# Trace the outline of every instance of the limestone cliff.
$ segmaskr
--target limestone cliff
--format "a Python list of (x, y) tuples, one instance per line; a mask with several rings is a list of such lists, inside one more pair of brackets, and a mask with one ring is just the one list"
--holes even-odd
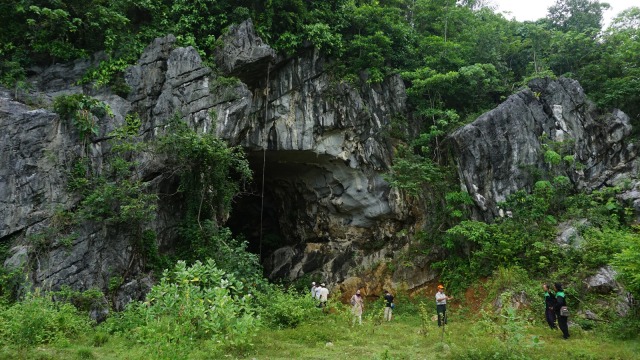
[[(296, 57), (280, 58), (254, 34), (249, 21), (230, 29), (216, 57), (218, 69), (214, 71), (205, 65), (195, 49), (177, 47), (173, 35), (157, 39), (145, 50), (137, 64), (126, 71), (125, 79), (131, 90), (126, 99), (104, 90), (97, 91), (74, 84), (93, 62), (83, 61), (36, 70), (36, 75), (31, 79), (34, 89), (27, 97), (36, 103), (28, 106), (13, 98), (11, 93), (3, 91), (0, 100), (0, 122), (3, 156), (0, 162), (0, 191), (3, 195), (0, 211), (0, 240), (13, 245), (6, 266), (25, 266), (35, 285), (56, 289), (65, 284), (81, 291), (93, 287), (105, 289), (113, 278), (124, 277), (124, 284), (114, 297), (117, 308), (146, 292), (151, 281), (143, 260), (137, 256), (129, 234), (121, 228), (104, 224), (86, 224), (64, 241), (46, 235), (59, 219), (59, 213), (77, 206), (79, 198), (66, 188), (73, 161), (84, 152), (78, 132), (50, 109), (51, 100), (59, 94), (86, 93), (108, 104), (114, 115), (97, 119), (100, 134), (91, 137), (88, 156), (91, 168), (99, 172), (110, 151), (107, 134), (122, 123), (126, 114), (137, 113), (142, 121), (142, 133), (149, 141), (161, 133), (168, 121), (178, 115), (199, 132), (213, 132), (230, 144), (245, 147), (257, 180), (252, 194), (239, 198), (227, 225), (245, 235), (255, 248), (259, 245), (268, 276), (294, 278), (313, 273), (330, 283), (340, 282), (352, 272), (365, 254), (394, 256), (389, 247), (401, 246), (406, 241), (396, 242), (399, 230), (412, 225), (401, 195), (391, 189), (381, 176), (391, 163), (391, 148), (387, 134), (392, 117), (404, 111), (405, 94), (403, 82), (396, 75), (379, 84), (357, 88), (333, 78), (327, 70), (328, 61), (312, 49)], [(141, 165), (136, 176), (145, 182), (147, 191), (159, 193), (155, 219), (143, 226), (155, 233), (160, 250), (170, 251), (181, 216), (180, 199), (163, 195), (175, 193), (178, 180), (167, 176), (162, 160), (144, 152), (136, 161)], [(271, 242), (261, 245), (260, 225)]]

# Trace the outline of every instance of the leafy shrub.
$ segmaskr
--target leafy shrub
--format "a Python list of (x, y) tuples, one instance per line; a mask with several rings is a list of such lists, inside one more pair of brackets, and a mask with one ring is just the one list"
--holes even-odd
[(155, 215), (157, 195), (147, 193), (148, 184), (140, 180), (122, 179), (119, 181), (107, 181), (103, 178), (99, 178), (92, 181), (95, 186), (91, 192), (81, 201), (79, 208), (76, 214), (79, 220), (94, 221), (104, 222), (108, 224), (121, 224), (134, 223), (151, 220)]
[(107, 332), (103, 331), (98, 331), (93, 334), (93, 335), (91, 343), (93, 347), (100, 347), (106, 344), (109, 340), (109, 335)]
[(251, 339), (259, 322), (248, 305), (248, 297), (240, 294), (238, 290), (245, 286), (233, 276), (218, 269), (213, 261), (209, 260), (205, 263), (197, 262), (190, 267), (180, 260), (171, 271), (165, 269), (162, 279), (151, 289), (144, 302), (131, 303), (123, 314), (107, 321), (106, 328), (113, 332), (120, 332), (139, 343), (152, 347), (161, 353), (163, 358), (171, 358), (192, 347), (199, 341), (208, 341), (219, 350), (232, 348), (243, 349), (251, 346)]
[(69, 340), (89, 331), (91, 327), (91, 321), (87, 316), (81, 315), (72, 304), (53, 302), (50, 298), (34, 294), (29, 294), (26, 299), (0, 311), (0, 344), (7, 345), (14, 345), (22, 347), (50, 343), (62, 340)]
[(217, 268), (235, 276), (242, 281), (245, 293), (254, 288), (260, 287), (263, 282), (261, 267), (257, 256), (247, 251), (247, 243), (233, 238), (231, 232), (228, 228), (217, 227), (214, 221), (202, 221), (201, 225), (186, 220), (186, 224), (181, 230), (183, 241), (176, 249), (179, 257), (188, 261), (192, 261), (204, 259), (214, 259)]
[(510, 291), (501, 295), (502, 301), (506, 305), (502, 307), (499, 314), (489, 313), (482, 310), (480, 319), (473, 324), (472, 333), (488, 340), (472, 348), (464, 347), (455, 352), (453, 358), (458, 359), (519, 359), (526, 358), (524, 354), (525, 347), (532, 347), (537, 346), (539, 342), (538, 338), (527, 339), (526, 334), (526, 329), (527, 323), (514, 307), (510, 306), (509, 302), (511, 295)]
[(308, 292), (298, 293), (292, 288), (287, 290), (279, 286), (272, 286), (265, 290), (256, 294), (257, 308), (257, 312), (269, 327), (282, 329), (283, 328), (294, 328), (305, 321), (314, 318), (318, 313), (315, 302)]
[(487, 285), (491, 294), (497, 294), (505, 290), (510, 290), (515, 292), (519, 292), (527, 290), (527, 286), (530, 281), (527, 271), (518, 266), (513, 266), (509, 267), (499, 266), (493, 273), (493, 275)]
[[(620, 239), (623, 247), (620, 253), (616, 254), (613, 261), (613, 264), (620, 274), (620, 277), (632, 294), (640, 299), (640, 236), (636, 233), (630, 233)], [(635, 230), (637, 231), (637, 226)]]
[(0, 305), (7, 303), (13, 302), (17, 299), (21, 284), (24, 277), (21, 269), (19, 268), (10, 270), (4, 267), (0, 267)]
[(103, 117), (108, 114), (112, 115), (111, 110), (108, 105), (92, 97), (82, 94), (75, 94), (71, 95), (63, 95), (55, 98), (53, 106), (55, 112), (59, 114), (61, 118), (71, 121), (80, 134), (81, 138), (86, 141), (93, 135), (98, 135), (99, 126), (95, 119)]
[(616, 321), (611, 324), (609, 333), (612, 338), (623, 340), (627, 340), (640, 339), (640, 318), (636, 317), (630, 317), (620, 318)]
[(180, 188), (186, 195), (188, 209), (191, 216), (197, 216), (202, 219), (212, 219), (221, 215), (230, 208), (232, 199), (240, 189), (244, 181), (251, 181), (252, 173), (243, 151), (240, 147), (228, 147), (226, 143), (212, 134), (200, 134), (190, 128), (177, 117), (167, 127), (167, 134), (158, 140), (158, 150), (169, 157), (167, 161), (169, 165), (174, 167), (177, 174), (181, 177)]
[(574, 321), (577, 325), (579, 325), (582, 330), (586, 330), (587, 331), (592, 330), (596, 327), (595, 321), (588, 319), (580, 318), (574, 319)]
[(59, 291), (54, 292), (51, 294), (55, 301), (69, 303), (75, 306), (75, 308), (81, 311), (88, 312), (94, 309), (102, 309), (108, 306), (107, 305), (103, 293), (97, 289), (91, 289), (84, 291), (77, 291), (73, 290), (67, 286), (63, 286)]
[(90, 348), (82, 347), (78, 349), (76, 354), (76, 358), (80, 360), (86, 360), (95, 359), (95, 356)]

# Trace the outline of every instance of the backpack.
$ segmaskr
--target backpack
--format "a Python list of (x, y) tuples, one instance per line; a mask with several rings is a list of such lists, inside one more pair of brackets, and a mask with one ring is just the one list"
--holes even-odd
[(568, 317), (569, 315), (569, 311), (567, 306), (562, 306), (560, 309), (560, 316)]

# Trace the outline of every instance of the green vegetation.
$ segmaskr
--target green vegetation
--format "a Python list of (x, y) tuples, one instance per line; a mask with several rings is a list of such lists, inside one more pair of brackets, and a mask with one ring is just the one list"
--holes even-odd
[(1, 309), (0, 314), (1, 323), (0, 330), (0, 338), (3, 345), (10, 344), (20, 348), (58, 342), (66, 342), (91, 330), (91, 325), (88, 317), (79, 314), (78, 310), (72, 305), (68, 303), (55, 303), (48, 297), (35, 293), (28, 296), (22, 301)]
[[(347, 358), (400, 359), (427, 358), (475, 359), (582, 358), (632, 359), (639, 351), (640, 319), (636, 307), (626, 319), (602, 304), (614, 299), (587, 293), (580, 281), (603, 265), (613, 264), (630, 293), (640, 299), (640, 236), (630, 206), (617, 197), (618, 188), (604, 188), (587, 194), (574, 191), (567, 172), (582, 169), (570, 151), (572, 144), (543, 141), (545, 171), (535, 170), (536, 184), (511, 195), (499, 207), (510, 214), (488, 224), (470, 219), (472, 199), (460, 190), (444, 140), (455, 128), (468, 123), (535, 77), (568, 76), (577, 79), (602, 109), (617, 107), (628, 113), (637, 128), (640, 123), (640, 8), (632, 8), (620, 14), (607, 29), (600, 29), (605, 2), (586, 0), (557, 0), (544, 20), (523, 23), (508, 20), (475, 0), (398, 0), (274, 1), (232, 0), (95, 1), (19, 0), (0, 3), (0, 83), (18, 92), (27, 90), (27, 69), (90, 56), (102, 50), (107, 58), (84, 76), (82, 83), (109, 87), (118, 94), (127, 94), (122, 75), (154, 37), (176, 34), (179, 45), (193, 45), (208, 64), (220, 37), (230, 25), (251, 17), (261, 38), (281, 53), (292, 56), (313, 46), (329, 57), (334, 80), (360, 85), (380, 83), (390, 74), (400, 74), (407, 85), (409, 110), (406, 118), (396, 119), (388, 132), (402, 141), (386, 180), (424, 208), (430, 223), (417, 233), (403, 264), (411, 264), (411, 255), (434, 255), (441, 280), (460, 301), (450, 310), (450, 325), (444, 333), (434, 327), (432, 300), (399, 295), (395, 322), (382, 324), (380, 303), (368, 304), (363, 327), (352, 327), (348, 308), (334, 301), (327, 316), (320, 312), (306, 293), (267, 283), (257, 257), (223, 225), (237, 194), (253, 176), (241, 148), (231, 148), (211, 134), (197, 134), (176, 117), (153, 142), (142, 138), (140, 117), (129, 113), (123, 126), (108, 134), (111, 148), (99, 170), (87, 155), (90, 144), (99, 133), (100, 120), (111, 113), (105, 104), (87, 95), (60, 96), (54, 100), (53, 109), (76, 131), (85, 151), (68, 165), (68, 188), (80, 199), (74, 209), (56, 209), (50, 228), (27, 238), (37, 254), (54, 245), (72, 246), (85, 222), (120, 228), (145, 267), (161, 279), (142, 302), (134, 302), (99, 325), (90, 322), (85, 312), (109, 306), (98, 289), (81, 293), (68, 289), (42, 294), (21, 289), (21, 271), (0, 269), (0, 358), (79, 359), (154, 358)], [(159, 254), (157, 234), (146, 226), (155, 214), (157, 196), (139, 176), (141, 165), (132, 160), (145, 151), (165, 156), (169, 177), (179, 177), (179, 186), (172, 198), (184, 215), (178, 230), (178, 246), (169, 254)], [(598, 322), (575, 316), (571, 341), (561, 343), (559, 335), (545, 328), (538, 309), (539, 283), (553, 279), (564, 281), (573, 312), (590, 309), (598, 314)], [(573, 224), (578, 234), (565, 244), (554, 241), (560, 223)], [(106, 291), (115, 292), (123, 283), (125, 274), (111, 274)], [(480, 300), (464, 299), (465, 291), (480, 291)], [(8, 254), (8, 244), (0, 244), (0, 260)]]
[(111, 86), (117, 93), (127, 93), (122, 81), (122, 72), (136, 61), (144, 47), (155, 37), (175, 34), (180, 45), (193, 45), (208, 62), (219, 38), (230, 25), (251, 18), (263, 40), (282, 53), (293, 54), (311, 45), (334, 59), (334, 72), (347, 81), (377, 83), (390, 73), (401, 73), (408, 82), (410, 101), (424, 132), (445, 131), (492, 107), (531, 77), (568, 75), (580, 81), (590, 95), (603, 107), (619, 107), (638, 121), (640, 117), (638, 71), (638, 23), (640, 9), (632, 8), (620, 13), (607, 29), (601, 29), (603, 11), (609, 8), (604, 2), (592, 0), (558, 0), (549, 10), (547, 18), (523, 23), (508, 20), (488, 8), (483, 1), (427, 0), (405, 0), (383, 1), (357, 0), (317, 1), (284, 0), (264, 1), (246, 0), (84, 1), (20, 0), (1, 5), (0, 20), (6, 25), (0, 35), (0, 82), (17, 90), (25, 85), (26, 69), (33, 65), (42, 65), (88, 57), (101, 49), (108, 58), (84, 76), (83, 82)]
[(96, 99), (82, 94), (76, 94), (72, 95), (63, 95), (56, 98), (53, 105), (53, 109), (62, 119), (70, 120), (75, 127), (79, 132), (84, 141), (92, 135), (98, 135), (98, 125), (94, 116), (98, 118), (104, 117), (108, 113), (112, 115), (108, 106)]
[[(636, 332), (630, 340), (620, 340), (621, 323), (589, 323), (586, 319), (574, 318), (569, 341), (563, 340), (559, 332), (548, 329), (539, 306), (518, 309), (509, 304), (513, 294), (523, 291), (533, 304), (540, 302), (539, 293), (515, 282), (518, 278), (503, 274), (503, 280), (485, 285), (492, 291), (498, 290), (503, 305), (497, 313), (490, 302), (475, 303), (465, 298), (451, 301), (448, 313), (448, 323), (444, 329), (438, 328), (433, 316), (435, 312), (432, 296), (410, 298), (399, 294), (393, 322), (382, 322), (382, 301), (367, 301), (362, 325), (353, 325), (349, 307), (338, 303), (330, 303), (330, 313), (325, 314), (315, 307), (309, 296), (274, 288), (263, 294), (275, 301), (264, 302), (238, 289), (246, 288), (237, 279), (216, 268), (213, 262), (186, 267), (182, 262), (171, 271), (167, 271), (143, 302), (132, 303), (125, 311), (92, 328), (71, 305), (54, 304), (47, 298), (37, 296), (8, 308), (0, 309), (0, 358), (81, 359), (147, 359), (152, 352), (157, 359), (263, 358), (274, 359), (326, 359), (361, 357), (369, 359), (418, 359), (435, 357), (449, 359), (564, 359), (569, 352), (574, 358), (595, 359), (634, 359), (640, 347)], [(257, 313), (270, 314), (269, 318), (256, 317)], [(302, 314), (295, 323), (290, 321)]]

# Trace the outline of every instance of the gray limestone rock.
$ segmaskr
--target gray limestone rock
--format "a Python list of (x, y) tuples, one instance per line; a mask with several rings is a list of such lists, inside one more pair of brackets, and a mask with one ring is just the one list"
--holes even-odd
[(584, 228), (589, 226), (588, 220), (584, 219), (574, 222), (566, 222), (562, 223), (557, 226), (557, 230), (558, 234), (555, 240), (556, 243), (562, 246), (570, 246), (576, 248), (580, 247), (584, 241), (584, 239), (581, 234)]
[(9, 250), (10, 255), (4, 262), (4, 267), (9, 270), (20, 269), (24, 269), (28, 262), (28, 258), (29, 248), (28, 246), (16, 246)]
[(621, 288), (620, 284), (616, 281), (616, 277), (617, 273), (613, 268), (609, 266), (601, 267), (596, 274), (584, 280), (585, 285), (589, 291), (601, 294), (606, 294), (617, 291)]
[[(290, 58), (276, 58), (275, 52), (256, 36), (250, 20), (229, 29), (215, 55), (217, 70), (208, 69), (195, 49), (177, 47), (174, 35), (156, 39), (124, 76), (131, 91), (126, 99), (102, 90), (73, 85), (100, 56), (88, 61), (57, 65), (37, 71), (35, 96), (47, 104), (58, 94), (83, 92), (108, 103), (114, 116), (99, 119), (100, 131), (85, 148), (76, 131), (48, 108), (34, 109), (11, 97), (11, 92), (0, 88), (0, 240), (20, 246), (6, 264), (22, 265), (25, 251), (32, 282), (54, 288), (69, 284), (73, 289), (107, 288), (112, 278), (122, 275), (124, 283), (113, 297), (116, 308), (121, 310), (128, 301), (142, 298), (153, 283), (127, 232), (115, 226), (85, 223), (66, 238), (41, 236), (59, 219), (55, 215), (74, 208), (81, 199), (67, 188), (69, 170), (80, 156), (88, 157), (91, 168), (99, 173), (111, 151), (107, 134), (123, 123), (126, 115), (135, 112), (141, 117), (143, 139), (150, 141), (163, 133), (168, 122), (178, 117), (198, 132), (215, 134), (230, 145), (243, 147), (255, 175), (253, 187), (237, 201), (227, 225), (243, 232), (255, 244), (259, 227), (277, 239), (262, 259), (269, 276), (293, 279), (312, 273), (332, 285), (352, 277), (357, 268), (396, 259), (396, 255), (410, 240), (405, 233), (415, 231), (420, 216), (397, 190), (391, 188), (382, 175), (392, 164), (392, 145), (387, 135), (393, 117), (405, 113), (405, 86), (400, 76), (390, 76), (379, 84), (352, 85), (334, 80), (327, 69), (328, 60), (312, 48)], [(631, 130), (628, 117), (619, 111), (606, 114), (596, 112), (575, 80), (535, 80), (528, 89), (512, 96), (502, 105), (455, 132), (450, 138), (457, 156), (461, 181), (476, 202), (475, 217), (490, 220), (502, 212), (507, 217), (510, 209), (498, 209), (497, 204), (515, 191), (533, 187), (532, 170), (549, 171), (543, 158), (543, 134), (551, 140), (570, 143), (571, 155), (585, 167), (565, 174), (577, 188), (595, 188), (603, 184), (629, 182), (628, 200), (640, 204), (635, 177), (630, 174), (637, 170), (634, 146), (627, 140)], [(139, 164), (136, 175), (150, 192), (159, 194), (155, 219), (145, 224), (145, 229), (155, 232), (160, 250), (169, 252), (178, 237), (177, 228), (183, 213), (181, 197), (172, 195), (179, 185), (162, 158), (145, 151), (134, 160)], [(401, 283), (415, 289), (434, 279), (426, 258), (420, 258), (385, 281), (393, 287)], [(570, 228), (558, 241), (572, 238)]]
[(544, 162), (544, 144), (551, 142), (564, 143), (569, 150), (564, 156), (570, 156), (583, 165), (583, 170), (566, 170), (562, 175), (567, 176), (577, 189), (594, 189), (606, 184), (621, 174), (627, 173), (635, 167), (636, 150), (628, 139), (631, 129), (628, 116), (617, 110), (610, 113), (599, 113), (587, 99), (580, 85), (574, 80), (562, 78), (557, 80), (539, 79), (530, 82), (529, 88), (511, 96), (495, 109), (482, 115), (478, 119), (456, 131), (450, 137), (458, 159), (458, 170), (463, 186), (475, 200), (477, 206), (475, 216), (481, 219), (490, 220), (497, 216), (499, 211), (497, 205), (519, 189), (531, 190), (536, 178), (535, 173), (551, 173), (550, 166)]

